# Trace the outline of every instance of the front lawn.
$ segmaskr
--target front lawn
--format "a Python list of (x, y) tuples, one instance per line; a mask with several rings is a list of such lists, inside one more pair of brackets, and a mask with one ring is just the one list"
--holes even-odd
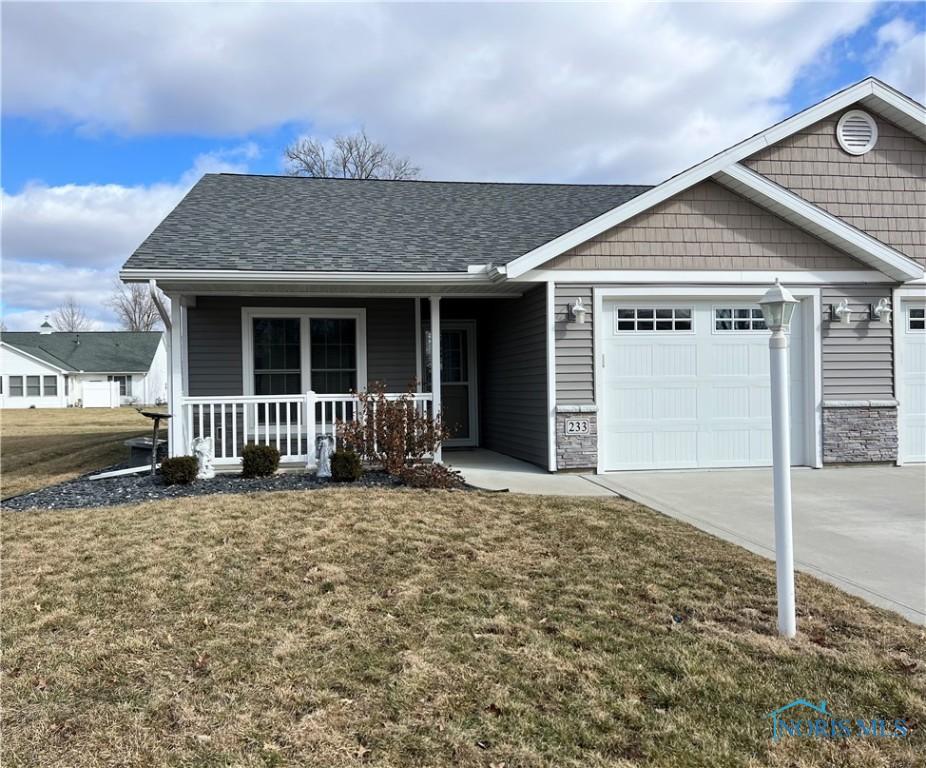
[[(629, 502), (473, 493), (334, 491), (205, 497), (94, 510), (3, 514), (3, 765), (82, 766), (119, 765), (507, 766), (913, 766), (926, 749), (926, 642), (922, 629), (804, 575), (797, 578), (800, 638), (789, 644), (775, 637), (774, 566), (770, 562)], [(914, 723), (911, 737), (823, 741), (789, 738), (773, 745), (766, 713), (798, 697), (826, 701), (834, 717), (909, 717)]]
[(122, 442), (128, 438), (141, 435), (150, 436), (152, 425), (150, 420), (140, 415), (133, 407), (114, 409), (91, 408), (45, 409), (5, 409), (0, 412), (0, 457), (2, 461), (2, 496), (6, 498), (70, 479), (87, 472), (127, 460), (130, 451)]

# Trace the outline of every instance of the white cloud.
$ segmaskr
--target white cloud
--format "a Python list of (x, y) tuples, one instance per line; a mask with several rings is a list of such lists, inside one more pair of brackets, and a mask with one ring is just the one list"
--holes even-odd
[(3, 99), (6, 112), (76, 122), (88, 131), (116, 130), (127, 133), (183, 132), (227, 136), (274, 127), (286, 122), (309, 123), (321, 134), (365, 124), (372, 135), (413, 160), (432, 178), (568, 180), (654, 182), (782, 117), (783, 101), (802, 69), (811, 67), (829, 43), (861, 26), (872, 12), (869, 4), (589, 4), (547, 5), (165, 4), (87, 5), (69, 4), (13, 4), (4, 9)]
[(878, 48), (872, 55), (881, 62), (877, 72), (877, 76), (922, 103), (926, 103), (926, 33), (917, 31), (914, 23), (898, 17), (880, 27), (877, 33)]
[(112, 292), (117, 271), (134, 250), (203, 174), (209, 172), (244, 172), (261, 151), (255, 144), (248, 143), (196, 156), (192, 165), (176, 183), (129, 187), (113, 184), (66, 185), (52, 186), (32, 183), (16, 194), (2, 193), (2, 282), (3, 320), (11, 330), (33, 330), (44, 315), (50, 313), (69, 295), (74, 295), (100, 327), (111, 327), (116, 320), (105, 303)]
[[(826, 66), (829, 46), (868, 22), (874, 5), (865, 3), (479, 5), (149, 4), (16, 3), (4, 5), (2, 35), (3, 113), (41, 118), (92, 133), (211, 135), (224, 138), (295, 123), (323, 136), (364, 125), (372, 136), (419, 164), (428, 178), (653, 183), (773, 123), (790, 112), (786, 100), (796, 81)], [(204, 171), (245, 171), (261, 150), (249, 143), (200, 155), (175, 183), (130, 187), (108, 184), (46, 186), (38, 183), (2, 197), (3, 299), (7, 325), (31, 328), (69, 292), (78, 295), (101, 325), (113, 322), (103, 305), (117, 268)], [(883, 25), (878, 35), (880, 76), (922, 99), (924, 35), (900, 20)]]

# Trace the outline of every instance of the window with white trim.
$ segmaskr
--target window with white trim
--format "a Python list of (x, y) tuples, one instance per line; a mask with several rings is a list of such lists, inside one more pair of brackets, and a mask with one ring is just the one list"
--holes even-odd
[(9, 376), (9, 395), (15, 397), (20, 397), (24, 395), (23, 384), (23, 376)]
[(693, 328), (693, 312), (691, 307), (678, 308), (674, 307), (661, 308), (617, 307), (615, 315), (615, 329), (617, 333), (638, 332), (690, 332)]
[(720, 332), (753, 331), (766, 331), (767, 327), (761, 309), (754, 307), (715, 307), (713, 311), (714, 321), (714, 330)]
[(43, 376), (43, 390), (44, 396), (57, 396), (57, 377), (53, 375), (51, 376)]
[(121, 397), (132, 397), (132, 379), (131, 375), (110, 375), (107, 380), (111, 382), (116, 381), (119, 385), (119, 393)]
[(37, 397), (41, 396), (40, 376), (30, 376), (32, 375), (26, 377), (26, 394), (31, 397), (33, 396)]
[(302, 394), (310, 389), (320, 394), (346, 394), (366, 384), (365, 327), (365, 310), (352, 308), (249, 308), (243, 308), (244, 391), (247, 395), (274, 396)]
[(926, 308), (921, 308), (911, 307), (908, 311), (908, 330), (913, 331), (922, 331), (926, 330)]

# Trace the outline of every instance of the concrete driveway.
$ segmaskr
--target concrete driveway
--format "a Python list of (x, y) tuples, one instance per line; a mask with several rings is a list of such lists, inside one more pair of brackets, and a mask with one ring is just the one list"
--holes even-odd
[[(832, 583), (875, 604), (898, 612), (919, 624), (926, 624), (926, 465), (914, 465), (903, 467), (875, 466), (793, 470), (792, 477), (794, 540), (796, 567)], [(763, 555), (774, 559), (774, 536), (771, 469), (676, 472), (623, 472), (585, 477), (589, 481)]]

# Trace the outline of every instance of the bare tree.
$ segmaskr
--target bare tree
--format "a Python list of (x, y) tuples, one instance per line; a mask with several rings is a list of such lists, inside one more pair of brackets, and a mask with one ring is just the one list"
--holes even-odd
[[(162, 326), (161, 317), (148, 285), (139, 283), (126, 284), (117, 280), (114, 286), (113, 294), (107, 302), (107, 306), (114, 310), (120, 322), (122, 329), (130, 331), (150, 331)], [(163, 305), (167, 304), (166, 296), (159, 292)]]
[(58, 331), (71, 332), (89, 331), (93, 324), (83, 308), (72, 296), (67, 296), (64, 301), (54, 312), (52, 316), (52, 323)]
[(288, 162), (287, 172), (294, 176), (347, 178), (356, 179), (416, 179), (421, 171), (407, 158), (400, 157), (389, 151), (385, 145), (372, 140), (362, 130), (353, 134), (336, 136), (330, 146), (314, 138), (301, 138), (286, 148), (285, 155)]

